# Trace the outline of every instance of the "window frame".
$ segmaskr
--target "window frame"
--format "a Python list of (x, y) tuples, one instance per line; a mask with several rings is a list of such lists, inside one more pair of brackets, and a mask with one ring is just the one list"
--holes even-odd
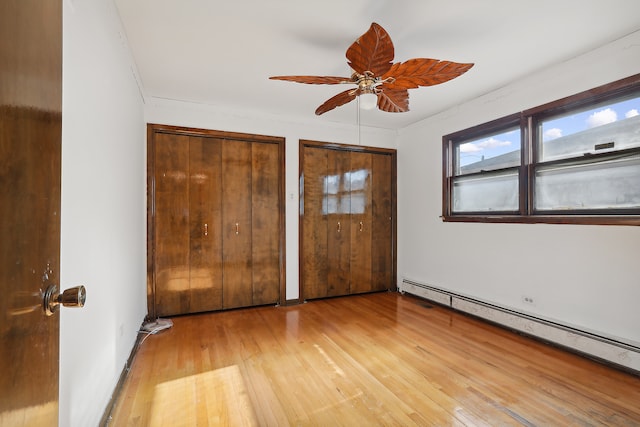
[[(554, 160), (538, 161), (538, 124), (547, 119), (575, 112), (626, 97), (640, 95), (640, 73), (627, 78), (529, 109), (443, 136), (442, 191), (442, 220), (446, 222), (528, 223), (580, 224), (597, 225), (640, 225), (640, 208), (621, 209), (555, 210), (537, 210), (534, 204), (536, 171), (545, 166), (566, 164), (577, 161), (576, 157)], [(506, 130), (519, 125), (521, 134), (520, 165), (506, 169), (517, 169), (519, 180), (518, 210), (514, 212), (484, 211), (472, 212), (453, 212), (453, 194), (456, 178), (471, 176), (490, 176), (501, 170), (482, 171), (464, 175), (454, 175), (456, 158), (455, 147), (466, 141), (480, 138)], [(640, 146), (616, 151), (591, 154), (588, 159), (595, 161), (611, 158), (622, 153), (629, 154), (640, 153)]]

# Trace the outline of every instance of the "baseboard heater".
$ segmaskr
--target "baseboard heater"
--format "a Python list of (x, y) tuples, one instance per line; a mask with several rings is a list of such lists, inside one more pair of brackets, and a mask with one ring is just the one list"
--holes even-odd
[(402, 293), (408, 293), (500, 325), (527, 335), (532, 336), (593, 358), (616, 365), (622, 369), (640, 376), (640, 347), (587, 331), (547, 320), (511, 309), (472, 298), (408, 279), (403, 279), (398, 290)]

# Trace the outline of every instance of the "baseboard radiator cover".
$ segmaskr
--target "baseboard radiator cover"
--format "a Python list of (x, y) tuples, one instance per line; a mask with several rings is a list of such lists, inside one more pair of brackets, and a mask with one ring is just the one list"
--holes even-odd
[(565, 325), (540, 318), (508, 308), (482, 301), (412, 280), (403, 279), (398, 290), (402, 293), (408, 293), (451, 308), (483, 319), (522, 333), (560, 346), (592, 358), (616, 365), (639, 376), (640, 372), (640, 347)]

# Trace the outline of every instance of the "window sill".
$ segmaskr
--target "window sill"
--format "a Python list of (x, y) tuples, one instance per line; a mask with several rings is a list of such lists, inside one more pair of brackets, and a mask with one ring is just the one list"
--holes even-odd
[(519, 215), (470, 215), (458, 214), (441, 216), (442, 222), (465, 222), (488, 223), (516, 223), (535, 224), (539, 223), (546, 224), (568, 224), (591, 225), (610, 225), (633, 226), (640, 226), (640, 216), (597, 216), (577, 215), (573, 216), (547, 215), (517, 216)]

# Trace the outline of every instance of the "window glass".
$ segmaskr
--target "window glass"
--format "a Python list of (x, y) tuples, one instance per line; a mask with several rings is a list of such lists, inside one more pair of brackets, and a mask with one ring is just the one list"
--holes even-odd
[(622, 101), (604, 104), (580, 111), (542, 121), (539, 126), (540, 139), (539, 162), (613, 151), (640, 146), (640, 96)]
[(619, 209), (640, 208), (640, 155), (630, 156), (617, 156), (605, 161), (579, 164), (563, 164), (540, 168), (536, 171), (535, 186), (535, 202), (537, 210), (550, 210), (557, 211), (572, 210)]
[(520, 158), (521, 134), (520, 129), (516, 127), (502, 132), (489, 135), (485, 135), (481, 138), (458, 142), (455, 146), (455, 175), (464, 175), (472, 173), (494, 170), (511, 167), (518, 166), (521, 160)]
[(503, 212), (510, 212), (517, 211), (519, 202), (518, 193), (518, 187), (519, 183), (517, 170), (504, 173), (493, 173), (485, 175), (476, 175), (468, 177), (462, 177), (456, 178), (453, 184), (453, 202), (452, 207), (454, 212), (458, 213), (463, 212), (488, 212), (492, 211)]
[(599, 224), (640, 225), (640, 73), (584, 92), (443, 136), (443, 220), (448, 221)]

